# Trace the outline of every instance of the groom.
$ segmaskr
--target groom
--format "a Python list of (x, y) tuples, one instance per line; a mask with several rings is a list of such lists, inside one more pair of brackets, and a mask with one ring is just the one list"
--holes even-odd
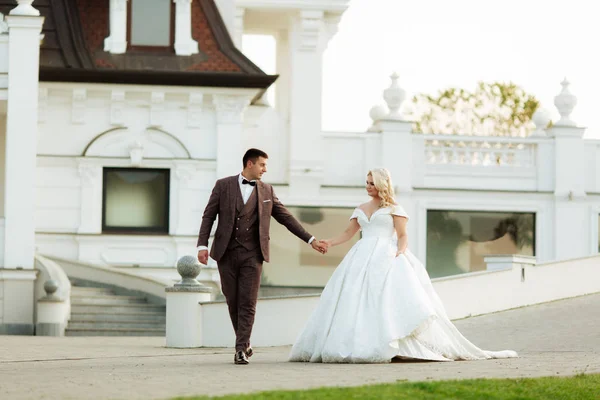
[(262, 175), (267, 172), (267, 153), (257, 149), (248, 149), (243, 158), (243, 170), (241, 174), (217, 180), (204, 212), (198, 238), (198, 260), (205, 265), (208, 260), (208, 240), (214, 222), (218, 214), (219, 219), (210, 255), (217, 262), (221, 281), (222, 291), (226, 299), (230, 316), (236, 336), (234, 364), (248, 364), (248, 358), (254, 353), (249, 343), (254, 320), (263, 261), (269, 262), (269, 231), (271, 216), (296, 236), (309, 244), (316, 250), (323, 253), (327, 250), (325, 245), (309, 234), (276, 197), (272, 186), (261, 181)]

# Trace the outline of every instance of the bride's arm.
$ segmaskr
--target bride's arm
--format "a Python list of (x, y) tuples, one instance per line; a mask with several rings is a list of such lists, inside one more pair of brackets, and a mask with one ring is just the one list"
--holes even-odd
[(335, 246), (346, 242), (349, 240), (359, 231), (360, 227), (355, 217), (349, 221), (350, 222), (348, 226), (342, 234), (336, 237), (330, 239), (322, 240), (330, 247)]
[(397, 256), (404, 253), (407, 248), (408, 242), (408, 237), (406, 231), (407, 218), (399, 216), (393, 215), (394, 222), (394, 226), (397, 234), (398, 242), (397, 241), (398, 247), (398, 251), (396, 255)]

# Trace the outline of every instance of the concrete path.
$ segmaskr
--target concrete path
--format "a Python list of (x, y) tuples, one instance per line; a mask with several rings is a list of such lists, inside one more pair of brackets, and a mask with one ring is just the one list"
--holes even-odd
[(168, 349), (164, 347), (164, 338), (148, 338), (72, 337), (64, 338), (0, 336), (0, 400), (37, 399), (163, 399), (186, 395), (217, 395), (279, 389), (301, 389), (325, 386), (349, 386), (408, 380), (431, 380), (471, 378), (557, 376), (581, 373), (600, 373), (600, 294), (597, 294), (457, 321), (456, 325), (466, 337), (482, 348), (493, 350), (512, 349), (521, 353), (519, 359), (458, 362), (406, 362), (378, 365), (339, 365), (292, 363), (286, 362), (289, 347), (258, 349), (249, 366), (232, 365), (233, 349)]

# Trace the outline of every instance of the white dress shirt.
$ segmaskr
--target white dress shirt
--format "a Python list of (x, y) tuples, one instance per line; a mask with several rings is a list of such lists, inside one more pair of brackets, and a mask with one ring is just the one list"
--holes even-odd
[[(256, 180), (248, 180), (240, 173), (238, 179), (240, 190), (243, 199), (243, 203), (246, 204), (253, 191), (255, 187), (249, 184), (242, 184), (244, 178), (250, 182), (256, 182)], [(198, 246), (196, 251), (208, 250), (208, 246)], [(314, 236), (309, 239), (308, 244), (313, 244), (311, 243), (315, 240)]]
[(256, 183), (256, 179), (251, 181), (247, 179), (241, 174), (238, 177), (238, 179), (241, 195), (242, 193), (243, 203), (246, 204), (253, 191), (255, 187), (249, 184), (244, 184), (242, 183), (245, 178), (247, 181)]

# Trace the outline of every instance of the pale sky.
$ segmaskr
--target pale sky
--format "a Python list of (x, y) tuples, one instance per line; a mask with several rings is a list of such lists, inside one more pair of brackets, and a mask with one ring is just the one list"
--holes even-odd
[[(595, 2), (584, 0), (557, 1), (551, 0), (351, 0), (349, 8), (342, 18), (337, 35), (332, 39), (324, 55), (323, 86), (323, 129), (327, 131), (365, 131), (370, 124), (369, 111), (372, 106), (383, 102), (382, 91), (390, 84), (389, 76), (394, 70), (400, 74), (399, 82), (409, 97), (418, 92), (433, 94), (446, 87), (458, 87), (473, 90), (477, 81), (512, 81), (537, 97), (545, 108), (551, 111), (555, 122), (559, 117), (552, 100), (561, 90), (560, 83), (565, 76), (571, 82), (570, 91), (578, 97), (578, 103), (570, 117), (581, 126), (587, 127), (586, 137), (600, 139), (600, 118), (594, 118), (600, 92), (600, 27)], [(246, 37), (243, 44), (244, 52), (268, 73), (276, 73), (272, 44), (269, 39)]]

